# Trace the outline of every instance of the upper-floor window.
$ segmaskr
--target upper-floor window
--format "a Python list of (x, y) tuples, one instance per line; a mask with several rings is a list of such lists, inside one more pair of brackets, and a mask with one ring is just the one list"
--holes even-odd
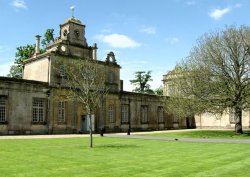
[(163, 123), (164, 121), (164, 110), (162, 106), (159, 106), (157, 111), (158, 117), (158, 121), (159, 123)]
[(115, 121), (115, 108), (114, 104), (110, 104), (108, 108), (108, 112), (109, 120), (110, 123), (114, 123)]
[(122, 105), (121, 114), (121, 122), (124, 123), (128, 123), (129, 121), (129, 105), (125, 104)]
[(148, 123), (148, 106), (146, 105), (142, 105), (141, 108), (141, 123)]
[(33, 114), (32, 121), (35, 122), (44, 122), (45, 120), (45, 99), (41, 98), (34, 98), (33, 101)]
[(113, 72), (110, 72), (108, 76), (108, 81), (109, 83), (113, 83), (114, 81), (114, 76)]
[(64, 77), (65, 75), (65, 65), (63, 64), (62, 63), (59, 67), (59, 72), (61, 77)]
[(6, 120), (7, 105), (7, 97), (3, 96), (0, 95), (0, 122), (5, 122)]
[(168, 91), (167, 92), (167, 96), (171, 96), (175, 94), (175, 89), (173, 85), (171, 84), (170, 83), (167, 87)]
[(58, 104), (58, 122), (61, 123), (65, 122), (65, 102), (63, 101), (59, 101)]

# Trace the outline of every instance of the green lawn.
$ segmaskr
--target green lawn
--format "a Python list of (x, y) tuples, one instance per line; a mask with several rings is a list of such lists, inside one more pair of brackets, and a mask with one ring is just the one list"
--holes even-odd
[(155, 136), (166, 137), (191, 138), (208, 138), (233, 139), (250, 139), (250, 138), (249, 134), (245, 133), (240, 135), (237, 134), (237, 136), (233, 130), (229, 131), (221, 130), (196, 130), (194, 131), (178, 132), (174, 132), (168, 133), (170, 132), (164, 133), (159, 133), (145, 134), (143, 135), (150, 136)]
[(227, 176), (225, 177), (249, 176), (250, 172), (249, 163), (250, 165), (250, 155), (249, 144), (197, 143), (169, 141), (151, 140), (99, 137), (94, 139), (94, 149), (88, 148), (89, 138), (48, 139), (18, 140), (0, 140), (0, 176), (7, 177), (27, 177), (32, 176), (39, 177), (52, 176), (54, 177), (61, 176), (104, 177), (138, 176), (143, 177), (158, 177), (162, 176), (166, 177), (181, 176), (185, 177), (188, 176), (192, 177), (197, 176)]

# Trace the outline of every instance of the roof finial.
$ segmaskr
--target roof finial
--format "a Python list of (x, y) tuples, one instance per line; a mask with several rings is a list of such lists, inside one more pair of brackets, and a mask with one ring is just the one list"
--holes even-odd
[(72, 12), (72, 16), (74, 19), (74, 12), (75, 6), (71, 6), (70, 9)]

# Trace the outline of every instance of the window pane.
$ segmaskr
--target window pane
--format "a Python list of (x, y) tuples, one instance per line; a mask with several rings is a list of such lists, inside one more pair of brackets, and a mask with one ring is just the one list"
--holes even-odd
[(109, 120), (110, 123), (116, 122), (115, 121), (114, 113), (115, 115), (114, 109), (114, 105), (112, 104), (111, 106), (110, 104), (108, 108)]
[(129, 121), (129, 105), (122, 105), (122, 110), (121, 119), (122, 123), (128, 123)]
[(65, 122), (65, 102), (61, 101), (59, 102), (58, 103), (58, 122)]
[(144, 123), (148, 123), (148, 106), (141, 106), (141, 122)]
[(158, 109), (158, 121), (161, 123), (165, 122), (164, 121), (164, 112), (163, 107), (159, 106)]
[(0, 97), (0, 122), (5, 122), (6, 120), (6, 105), (7, 107), (6, 103), (7, 105), (7, 100), (5, 99), (8, 99), (4, 97)]
[(33, 103), (33, 116), (32, 121), (35, 122), (42, 122), (44, 121), (45, 113), (45, 100), (40, 98), (34, 98)]

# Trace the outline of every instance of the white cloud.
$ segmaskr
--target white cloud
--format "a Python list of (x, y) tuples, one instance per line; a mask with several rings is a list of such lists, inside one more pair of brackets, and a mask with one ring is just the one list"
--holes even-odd
[(147, 27), (149, 28), (144, 28), (140, 30), (142, 32), (148, 34), (156, 34), (156, 28), (152, 27)]
[(27, 6), (24, 0), (15, 0), (13, 1), (12, 2), (12, 6), (13, 6), (18, 9), (26, 9), (27, 7)]
[(209, 14), (210, 17), (216, 20), (218, 20), (224, 16), (224, 15), (229, 13), (234, 9), (242, 7), (242, 4), (238, 3), (237, 4), (230, 6), (227, 7), (222, 9), (217, 8), (217, 9), (212, 10)]
[(186, 5), (191, 6), (196, 4), (196, 2), (192, 0), (193, 1), (188, 1), (187, 0)]
[(98, 35), (94, 37), (104, 43), (106, 43), (110, 46), (116, 48), (132, 48), (139, 47), (141, 44), (137, 42), (129, 37), (125, 35), (114, 33), (115, 34), (103, 35)]
[(179, 43), (180, 41), (180, 39), (176, 37), (170, 37), (172, 38), (167, 38), (165, 39), (168, 43), (173, 44)]
[(218, 20), (224, 16), (225, 14), (229, 13), (232, 9), (229, 7), (221, 9), (215, 9), (211, 12), (209, 14), (210, 17), (216, 20)]

